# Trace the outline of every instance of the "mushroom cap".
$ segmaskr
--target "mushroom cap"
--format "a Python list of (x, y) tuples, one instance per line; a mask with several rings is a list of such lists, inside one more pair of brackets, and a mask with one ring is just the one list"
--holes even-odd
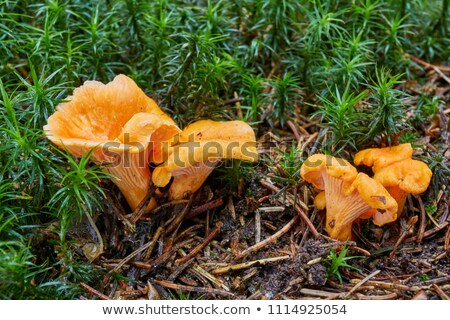
[[(123, 144), (120, 137), (125, 133), (131, 134), (128, 141), (137, 143), (148, 139), (148, 135), (139, 132), (141, 129), (148, 132), (148, 129), (156, 129), (156, 124), (150, 123), (156, 119), (163, 125), (177, 128), (173, 120), (160, 109), (155, 102), (146, 95), (136, 84), (133, 80), (124, 75), (118, 75), (110, 82), (106, 84), (96, 81), (87, 81), (81, 86), (75, 89), (73, 95), (68, 97), (68, 101), (58, 105), (55, 113), (48, 118), (48, 123), (44, 127), (44, 131), (50, 141), (61, 147), (65, 148), (73, 155), (79, 157), (89, 152), (92, 148), (96, 148), (92, 156), (93, 160), (97, 162), (108, 161), (100, 149), (106, 146), (109, 151), (120, 152), (125, 150), (136, 153), (142, 151), (133, 147), (133, 143), (129, 146)], [(133, 128), (137, 124), (141, 127)], [(116, 144), (111, 142), (120, 142)]]
[(397, 187), (407, 193), (419, 194), (425, 191), (428, 187), (432, 176), (432, 172), (428, 167), (426, 163), (417, 160), (407, 159), (402, 161), (394, 163), (377, 171), (374, 176), (374, 179), (380, 182), (384, 187)]
[(251, 161), (256, 161), (258, 158), (258, 154), (256, 148), (256, 139), (254, 131), (247, 123), (238, 120), (230, 121), (199, 120), (189, 125), (180, 133), (179, 139), (179, 143), (183, 143), (197, 141), (209, 141), (212, 148), (217, 141), (221, 146), (222, 144), (224, 158), (230, 158)]
[(411, 159), (413, 151), (410, 143), (405, 143), (397, 146), (393, 146), (382, 148), (371, 148), (363, 150), (357, 153), (354, 158), (354, 162), (357, 166), (362, 164), (371, 167), (374, 173), (382, 168), (387, 166), (393, 163), (407, 159)]
[(379, 209), (391, 211), (397, 211), (397, 204), (395, 200), (381, 183), (364, 173), (358, 173), (358, 175), (347, 192), (349, 192), (356, 189), (363, 200), (366, 203), (373, 209)]
[(255, 135), (252, 128), (246, 123), (241, 121), (236, 121), (220, 122), (209, 120), (202, 120), (194, 123), (185, 128), (182, 133), (173, 138), (174, 146), (169, 147), (167, 159), (153, 171), (152, 176), (153, 183), (157, 186), (162, 187), (166, 186), (170, 181), (173, 176), (175, 178), (169, 190), (169, 197), (172, 199), (182, 199), (187, 192), (194, 192), (199, 189), (208, 176), (221, 159), (237, 159), (249, 161), (256, 161), (258, 158)]
[(323, 154), (314, 154), (306, 159), (302, 165), (300, 171), (300, 175), (304, 180), (313, 184), (317, 188), (324, 191), (324, 180), (322, 175), (323, 169), (327, 175), (328, 175), (339, 179), (346, 183), (351, 184), (358, 174), (356, 168), (347, 161), (343, 159)]

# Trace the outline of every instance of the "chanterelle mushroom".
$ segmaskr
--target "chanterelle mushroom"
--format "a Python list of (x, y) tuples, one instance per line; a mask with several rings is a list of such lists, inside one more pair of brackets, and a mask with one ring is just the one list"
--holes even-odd
[(175, 139), (174, 146), (169, 147), (168, 154), (168, 159), (154, 170), (152, 178), (155, 185), (162, 187), (166, 186), (170, 181), (173, 176), (174, 179), (169, 190), (169, 198), (174, 200), (183, 198), (188, 193), (192, 193), (199, 189), (209, 175), (221, 159), (237, 159), (249, 161), (255, 161), (259, 158), (256, 149), (256, 143), (254, 131), (247, 123), (240, 121), (234, 121), (220, 122), (209, 120), (202, 120), (191, 124), (184, 129)]
[(314, 202), (322, 208), (325, 203), (326, 207), (326, 230), (332, 238), (340, 240), (347, 240), (351, 239), (351, 230), (353, 221), (354, 221), (370, 209), (376, 209), (374, 217), (374, 223), (384, 215), (391, 215), (397, 212), (397, 204), (384, 187), (380, 183), (363, 173), (358, 173), (354, 167), (346, 160), (322, 154), (316, 154), (309, 157), (302, 166), (300, 172), (303, 179), (311, 183), (317, 188), (325, 191), (325, 202), (323, 199), (323, 195), (319, 194), (319, 198)]
[[(73, 155), (78, 157), (86, 154), (94, 148), (91, 158), (96, 163), (103, 164), (103, 169), (114, 176), (113, 182), (117, 185), (125, 197), (133, 211), (145, 196), (151, 181), (151, 176), (148, 166), (149, 159), (161, 153), (161, 140), (167, 140), (181, 131), (169, 117), (138, 87), (134, 81), (124, 75), (117, 75), (112, 82), (105, 84), (95, 81), (87, 81), (80, 87), (75, 89), (73, 95), (68, 97), (68, 101), (57, 106), (57, 111), (49, 117), (48, 122), (44, 129), (45, 133), (49, 139), (58, 146), (67, 150)], [(157, 204), (152, 200), (147, 209), (151, 209)]]
[(393, 146), (382, 148), (370, 148), (360, 151), (356, 154), (354, 158), (354, 162), (357, 166), (362, 164), (371, 167), (374, 173), (378, 171), (378, 169), (385, 167), (393, 163), (407, 159), (412, 159), (413, 150), (410, 143), (405, 143), (397, 146)]
[(432, 172), (424, 162), (412, 159), (412, 149), (409, 143), (392, 147), (380, 148), (372, 148), (360, 151), (355, 156), (354, 162), (358, 165), (363, 164), (367, 166), (371, 166), (374, 173), (374, 179), (380, 182), (388, 190), (391, 195), (398, 203), (398, 215), (403, 211), (404, 205), (408, 194), (419, 194), (423, 192), (427, 189), (431, 179)]

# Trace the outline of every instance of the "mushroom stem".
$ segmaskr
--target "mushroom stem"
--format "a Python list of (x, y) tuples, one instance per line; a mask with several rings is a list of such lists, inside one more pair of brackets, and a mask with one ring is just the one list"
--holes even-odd
[(352, 224), (356, 219), (371, 208), (361, 197), (356, 189), (350, 195), (345, 195), (345, 187), (343, 181), (327, 174), (323, 173), (326, 207), (326, 230), (332, 238), (343, 241), (350, 240), (352, 236), (351, 232)]
[[(125, 152), (119, 163), (113, 163), (103, 166), (103, 170), (109, 173), (113, 176), (112, 180), (120, 190), (124, 196), (133, 211), (137, 208), (139, 204), (145, 197), (148, 191), (149, 185), (151, 182), (151, 174), (146, 162), (147, 156), (143, 153), (137, 153)], [(147, 212), (155, 208), (157, 204), (154, 198), (152, 198), (145, 211)]]
[(407, 196), (407, 192), (404, 191), (397, 186), (392, 186), (390, 187), (386, 187), (386, 189), (389, 193), (396, 201), (398, 205), (398, 209), (397, 216), (401, 216), (400, 215), (403, 211)]

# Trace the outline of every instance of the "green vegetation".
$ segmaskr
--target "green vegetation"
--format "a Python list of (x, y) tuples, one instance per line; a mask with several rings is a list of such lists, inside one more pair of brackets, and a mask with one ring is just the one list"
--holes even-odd
[[(259, 134), (272, 130), (275, 134), (288, 130), (287, 123), (300, 115), (317, 119), (325, 143), (317, 148), (332, 155), (359, 150), (380, 138), (390, 141), (404, 128), (412, 130), (405, 139), (415, 140), (424, 127), (424, 120), (429, 121), (439, 110), (440, 101), (430, 92), (420, 92), (419, 102), (411, 101), (402, 86), (407, 79), (419, 81), (418, 68), (410, 55), (431, 62), (448, 61), (450, 52), (448, 1), (436, 0), (389, 1), (385, 0), (294, 1), (284, 0), (185, 1), (177, 0), (111, 0), (107, 1), (51, 0), (44, 1), (0, 0), (0, 298), (74, 298), (79, 291), (79, 280), (90, 284), (98, 281), (101, 270), (94, 269), (84, 257), (72, 249), (66, 234), (72, 223), (102, 210), (107, 184), (99, 183), (108, 176), (89, 162), (89, 156), (76, 160), (44, 139), (42, 127), (57, 105), (86, 80), (111, 81), (115, 75), (122, 73), (131, 77), (167, 112), (182, 126), (199, 118), (242, 119), (251, 123)], [(298, 159), (298, 148), (290, 148), (280, 153), (283, 184), (294, 187), (302, 159)], [(433, 190), (447, 184), (450, 172), (448, 156), (437, 152), (423, 158), (434, 171)], [(242, 164), (226, 171), (224, 184), (234, 190), (241, 179), (254, 169)], [(329, 274), (340, 278), (339, 267), (347, 266), (346, 248), (338, 255), (330, 253)], [(404, 116), (414, 106), (414, 117)]]
[(361, 271), (357, 268), (348, 264), (347, 261), (359, 258), (364, 258), (360, 256), (347, 256), (348, 248), (345, 244), (338, 255), (333, 249), (330, 249), (330, 253), (324, 261), (326, 268), (328, 278), (334, 277), (341, 283), (343, 283), (340, 268), (349, 268), (359, 272)]

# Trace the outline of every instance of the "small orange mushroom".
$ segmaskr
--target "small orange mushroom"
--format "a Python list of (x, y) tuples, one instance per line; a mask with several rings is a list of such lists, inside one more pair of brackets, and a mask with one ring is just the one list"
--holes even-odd
[(194, 123), (185, 128), (182, 132), (173, 139), (175, 145), (169, 147), (168, 154), (168, 158), (154, 170), (152, 178), (154, 185), (162, 187), (168, 185), (172, 178), (174, 178), (169, 190), (169, 198), (173, 200), (184, 198), (188, 194), (198, 190), (212, 171), (217, 165), (221, 159), (238, 159), (248, 161), (256, 161), (258, 158), (255, 136), (253, 129), (246, 123), (241, 121), (234, 121), (220, 122), (209, 120), (202, 120)]
[(382, 184), (396, 200), (398, 204), (398, 213), (400, 214), (403, 210), (406, 199), (408, 194), (419, 194), (424, 192), (428, 187), (432, 176), (432, 172), (425, 163), (417, 160), (407, 159), (392, 164), (380, 169), (375, 173), (374, 178)]
[[(374, 179), (380, 182), (388, 190), (391, 195), (398, 203), (398, 216), (403, 211), (404, 205), (408, 194), (419, 194), (423, 192), (427, 189), (431, 179), (432, 172), (424, 162), (412, 159), (413, 150), (410, 144), (406, 143), (391, 147), (381, 148), (371, 148), (360, 151), (355, 156), (354, 161), (356, 165), (362, 164), (371, 167), (374, 173)], [(375, 223), (381, 225), (394, 220), (376, 220)]]
[[(114, 175), (113, 181), (120, 189), (133, 211), (148, 192), (148, 187), (151, 182), (151, 176), (148, 166), (148, 160), (161, 155), (162, 140), (167, 140), (181, 131), (169, 116), (164, 113), (136, 84), (133, 80), (124, 75), (117, 75), (112, 82), (105, 84), (95, 81), (87, 81), (80, 87), (75, 89), (73, 95), (68, 97), (67, 101), (57, 106), (57, 111), (48, 118), (48, 123), (44, 127), (44, 131), (50, 141), (78, 157), (87, 154), (93, 149), (91, 159), (95, 162), (103, 165), (102, 169)], [(157, 205), (153, 198), (146, 210), (150, 210)]]
[(370, 148), (360, 151), (355, 155), (354, 159), (354, 163), (359, 166), (360, 165), (365, 165), (371, 167), (374, 173), (378, 171), (379, 169), (387, 166), (390, 164), (407, 159), (411, 159), (412, 157), (413, 150), (410, 143), (405, 143), (397, 146), (393, 146), (382, 148)]
[(375, 209), (375, 217), (387, 215), (391, 216), (397, 212), (397, 204), (384, 187), (380, 183), (363, 173), (358, 173), (355, 168), (346, 160), (322, 154), (316, 154), (311, 156), (305, 161), (300, 170), (301, 177), (306, 181), (310, 182), (317, 188), (324, 191), (324, 196), (320, 192), (315, 200), (315, 204), (320, 208), (326, 205), (326, 229), (331, 238), (342, 240), (350, 240), (352, 235), (351, 230), (353, 222), (369, 210)]

